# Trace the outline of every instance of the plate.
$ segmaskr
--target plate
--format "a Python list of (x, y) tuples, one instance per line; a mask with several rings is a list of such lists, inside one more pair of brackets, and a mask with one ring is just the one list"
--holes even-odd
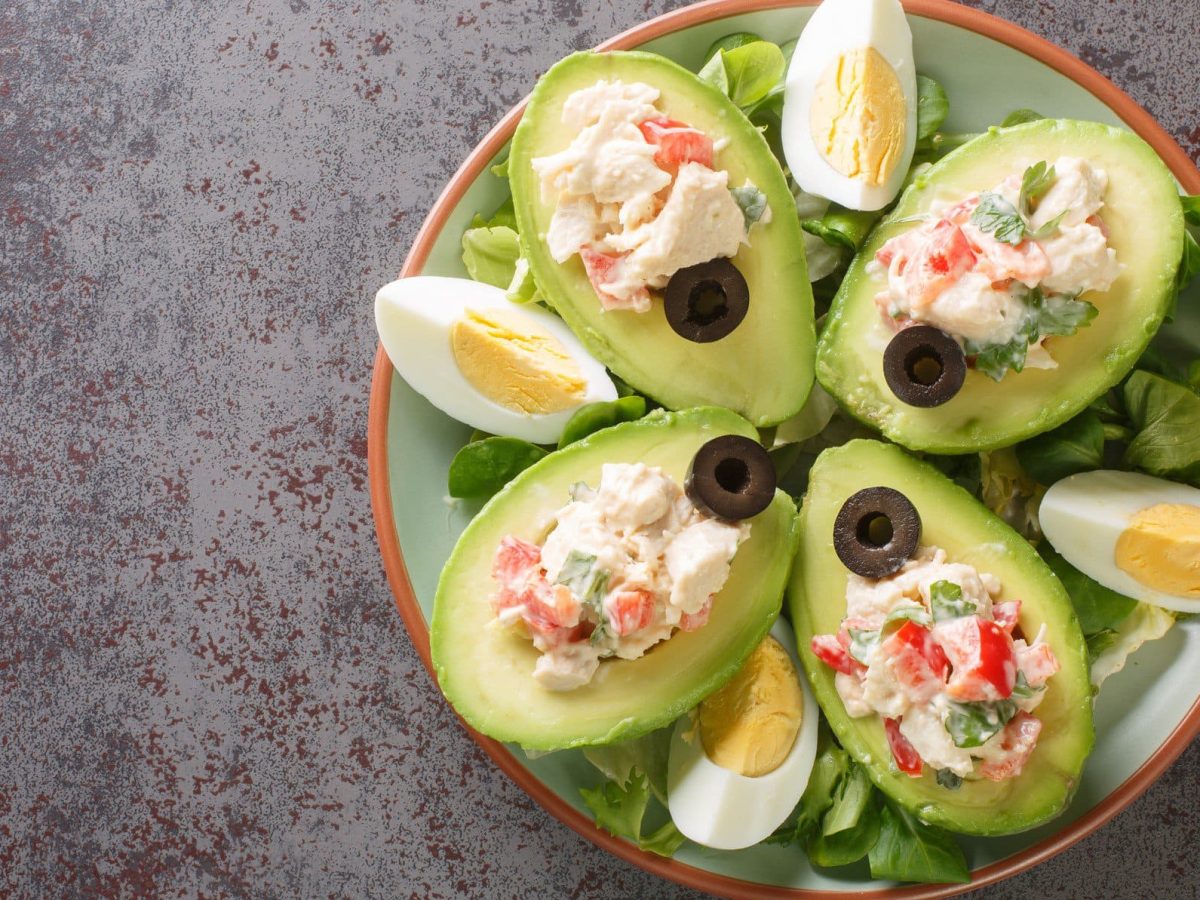
[[(546, 810), (585, 837), (638, 866), (685, 885), (732, 897), (803, 897), (818, 892), (856, 892), (859, 897), (941, 897), (1000, 880), (1049, 858), (1092, 832), (1140, 795), (1200, 732), (1200, 622), (1182, 623), (1107, 682), (1096, 706), (1097, 742), (1074, 802), (1060, 818), (1034, 831), (1002, 838), (959, 838), (973, 872), (972, 885), (891, 887), (871, 879), (865, 866), (815, 872), (797, 849), (762, 846), (726, 853), (686, 844), (672, 861), (654, 856), (596, 829), (577, 792), (601, 779), (576, 750), (535, 758), (471, 732), (490, 757)], [(1032, 106), (1047, 115), (1095, 120), (1129, 127), (1153, 145), (1188, 193), (1200, 193), (1200, 175), (1181, 148), (1125, 94), (1077, 58), (1014, 25), (944, 0), (911, 0), (905, 3), (913, 30), (918, 70), (943, 82), (952, 100), (948, 131), (980, 131), (1017, 107)], [(387, 575), (412, 641), (429, 669), (428, 623), (438, 574), (457, 537), (478, 508), (444, 498), (448, 463), (472, 430), (440, 413), (397, 377), (381, 347), (376, 357), (369, 413), (368, 462), (376, 527)], [(751, 31), (780, 43), (799, 34), (814, 4), (771, 0), (711, 0), (652, 20), (601, 45), (603, 49), (643, 48), (664, 54), (694, 71), (712, 40), (734, 31)], [(520, 107), (509, 113), (469, 156), (434, 206), (417, 237), (402, 273), (464, 276), (459, 240), (475, 211), (490, 213), (506, 196), (506, 185), (487, 170), (502, 155), (520, 114)], [(1200, 356), (1200, 302), (1186, 303), (1172, 336), (1172, 350)]]

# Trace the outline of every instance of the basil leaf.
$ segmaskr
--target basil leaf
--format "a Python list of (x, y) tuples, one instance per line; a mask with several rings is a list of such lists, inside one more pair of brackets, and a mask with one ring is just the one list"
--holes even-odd
[(761, 220), (767, 208), (767, 199), (764, 193), (752, 184), (747, 184), (741, 187), (729, 189), (732, 195), (743, 214), (746, 231), (753, 225)]
[(718, 39), (711, 44), (705, 54), (704, 58), (706, 63), (720, 51), (730, 51), (749, 44), (764, 40), (759, 35), (749, 32), (734, 32)]
[(564, 561), (554, 583), (565, 585), (582, 603), (591, 607), (603, 624), (605, 618), (601, 603), (607, 589), (610, 573), (595, 566), (598, 557), (572, 548)]
[(1005, 128), (1040, 120), (1047, 118), (1033, 109), (1021, 108), (1009, 113), (1002, 122), (1000, 126)]
[(1072, 474), (1102, 468), (1104, 460), (1105, 430), (1098, 415), (1093, 410), (1088, 410), (1058, 427), (1017, 445), (1016, 455), (1023, 470), (1041, 484), (1049, 485)]
[(639, 419), (646, 414), (646, 401), (642, 396), (634, 394), (611, 401), (602, 401), (585, 405), (577, 410), (566, 423), (558, 444), (559, 449), (584, 438), (597, 431), (614, 425)]
[(880, 630), (849, 629), (850, 645), (848, 649), (849, 655), (865, 665), (868, 664), (870, 651), (880, 643)]
[(921, 142), (930, 138), (940, 129), (948, 114), (949, 104), (947, 95), (941, 84), (933, 78), (918, 74), (917, 81), (918, 106), (917, 111), (917, 141)]
[(1051, 188), (1056, 177), (1055, 169), (1044, 161), (1040, 161), (1028, 167), (1023, 174), (1022, 183), (1019, 195), (1019, 207), (1022, 214), (1027, 217), (1032, 213), (1034, 206)]
[(904, 606), (893, 610), (884, 620), (884, 627), (896, 621), (908, 620), (927, 628), (933, 627), (934, 620), (929, 611), (922, 606)]
[(978, 605), (963, 598), (962, 590), (959, 585), (948, 581), (942, 580), (930, 584), (930, 595), (933, 620), (937, 622), (976, 614)]
[(511, 437), (490, 437), (467, 444), (459, 450), (451, 462), (448, 475), (448, 491), (451, 497), (469, 499), (487, 499), (500, 490), (521, 472), (547, 455), (547, 451), (526, 441)]
[(1018, 711), (1015, 703), (1010, 700), (964, 703), (949, 701), (949, 710), (945, 720), (945, 726), (955, 745), (960, 748), (972, 748), (979, 747), (1002, 730)]
[(1035, 689), (1030, 686), (1023, 671), (1018, 670), (1015, 681), (1012, 696), (1021, 699), (1028, 699), (1033, 697), (1045, 690), (1044, 686)]
[(850, 864), (864, 857), (877, 842), (879, 838), (881, 825), (880, 814), (876, 805), (872, 802), (863, 812), (853, 827), (828, 835), (818, 834), (809, 840), (806, 846), (806, 851), (812, 864), (820, 867), (831, 868)]
[(880, 879), (932, 883), (966, 883), (970, 881), (970, 875), (963, 852), (950, 833), (921, 822), (905, 810), (885, 801), (880, 820), (881, 824), (879, 838), (868, 853), (872, 877)]
[(1180, 197), (1186, 221), (1192, 225), (1200, 226), (1200, 195), (1194, 196), (1184, 196)]
[(1098, 583), (1072, 566), (1045, 541), (1039, 548), (1040, 555), (1062, 583), (1070, 598), (1084, 635), (1092, 635), (1107, 630), (1114, 630), (1136, 609), (1137, 601), (1122, 595)]
[(985, 192), (980, 195), (980, 203), (972, 213), (970, 222), (982, 231), (990, 234), (998, 241), (1016, 246), (1025, 238), (1025, 225), (1016, 208), (999, 194), (992, 192)]
[(1152, 474), (1200, 486), (1200, 396), (1188, 388), (1147, 372), (1138, 370), (1126, 381), (1122, 393), (1130, 420), (1138, 432), (1125, 450), (1124, 463)]
[(505, 289), (512, 283), (518, 259), (521, 255), (518, 234), (512, 227), (498, 225), (471, 228), (464, 232), (462, 239), (462, 260), (471, 279)]
[(936, 773), (936, 779), (938, 784), (943, 787), (952, 790), (956, 790), (962, 785), (963, 779), (950, 769), (939, 769)]

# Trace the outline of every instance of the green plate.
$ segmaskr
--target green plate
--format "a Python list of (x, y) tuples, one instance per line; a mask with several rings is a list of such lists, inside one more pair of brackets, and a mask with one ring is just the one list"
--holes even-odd
[[(1112, 816), (1136, 796), (1184, 748), (1200, 726), (1200, 624), (1193, 622), (1174, 627), (1167, 637), (1132, 657), (1126, 668), (1106, 682), (1096, 707), (1097, 742), (1074, 803), (1059, 819), (1034, 831), (1004, 838), (960, 839), (978, 883), (1005, 877), (1066, 846)], [(379, 357), (371, 415), (371, 473), (379, 534), (390, 576), (414, 642), (428, 662), (428, 627), (437, 577), (458, 536), (477, 508), (445, 497), (448, 463), (472, 430), (444, 416), (391, 373), (385, 357)], [(960, 7), (926, 1), (907, 5), (937, 18), (910, 14), (918, 70), (943, 82), (952, 102), (946, 131), (980, 131), (1017, 107), (1034, 107), (1045, 115), (1123, 124), (1116, 111), (1067, 75), (1005, 43), (951, 22), (967, 20), (1009, 42), (1037, 46), (1059, 66), (1099, 87), (1102, 80), (1082, 65), (1015, 28)], [(804, 854), (793, 848), (763, 846), (727, 853), (685, 844), (672, 865), (627, 846), (615, 847), (586, 820), (571, 819), (570, 811), (551, 799), (543, 804), (576, 828), (633, 861), (676, 880), (721, 893), (740, 893), (759, 885), (846, 893), (888, 887), (870, 877), (865, 865), (839, 870), (814, 871)], [(710, 41), (733, 31), (751, 31), (781, 43), (798, 35), (812, 8), (802, 7), (755, 11), (663, 33), (670, 25), (720, 14), (689, 9), (650, 26), (659, 36), (640, 46), (670, 57), (695, 71)], [(474, 212), (491, 212), (506, 197), (506, 185), (481, 166), (467, 166), (481, 172), (445, 217), (440, 231), (423, 234), (432, 244), (422, 267), (407, 266), (406, 272), (465, 277), (459, 241)], [(570, 807), (588, 816), (577, 791), (601, 779), (576, 750), (530, 760), (518, 749), (500, 763), (522, 782), (522, 768)], [(1162, 342), (1178, 355), (1200, 356), (1200, 302), (1180, 302), (1181, 316)], [(1130, 116), (1131, 107), (1113, 91), (1112, 102)], [(1182, 152), (1172, 162), (1179, 178), (1197, 178), (1179, 168)], [(405, 567), (416, 603), (408, 598)], [(393, 551), (396, 536), (404, 561)], [(530, 793), (545, 794), (531, 781)], [(749, 882), (740, 886), (719, 876)], [(504, 754), (496, 744), (488, 752)]]

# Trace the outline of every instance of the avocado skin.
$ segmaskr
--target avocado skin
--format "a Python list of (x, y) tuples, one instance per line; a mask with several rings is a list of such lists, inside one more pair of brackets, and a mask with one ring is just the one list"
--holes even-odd
[[(1094, 737), (1086, 644), (1067, 593), (1037, 552), (1019, 535), (964, 490), (929, 465), (914, 459), (898, 447), (868, 440), (857, 440), (823, 452), (814, 464), (800, 516), (801, 545), (788, 590), (787, 600), (803, 665), (822, 710), (843, 747), (866, 769), (873, 782), (891, 798), (929, 824), (973, 835), (1002, 835), (1028, 830), (1058, 815), (1073, 796)], [(809, 645), (814, 635), (835, 633), (845, 613), (846, 570), (833, 552), (832, 523), (843, 502), (859, 489), (881, 484), (902, 491), (917, 507), (923, 523), (922, 544), (943, 547), (952, 561), (968, 563), (1001, 579), (1003, 600), (1021, 599), (1020, 627), (1031, 640), (1044, 622), (1047, 639), (1062, 667), (1048, 682), (1046, 697), (1033, 714), (1044, 722), (1040, 739), (1022, 774), (1005, 782), (966, 781), (956, 790), (941, 787), (929, 766), (920, 778), (911, 778), (896, 769), (879, 716), (849, 717), (834, 684), (834, 672), (814, 656)]]
[[(943, 158), (908, 187), (895, 209), (875, 229), (852, 264), (827, 316), (818, 346), (817, 379), (848, 413), (892, 440), (914, 450), (952, 454), (1001, 448), (1053, 428), (1075, 415), (1127, 374), (1159, 328), (1170, 306), (1183, 247), (1184, 225), (1174, 178), (1149, 145), (1130, 132), (1098, 123), (1070, 120), (1041, 120), (1005, 129), (994, 128)], [(934, 199), (958, 200), (975, 191), (990, 190), (1004, 178), (1042, 159), (1051, 163), (1061, 155), (1084, 157), (1100, 165), (1110, 176), (1102, 217), (1110, 231), (1110, 243), (1126, 270), (1108, 293), (1081, 295), (1096, 305), (1100, 315), (1073, 337), (1051, 338), (1049, 346), (1060, 368), (1007, 373), (999, 383), (971, 369), (959, 394), (941, 406), (926, 410), (907, 406), (892, 394), (882, 373), (883, 346), (891, 335), (874, 308), (874, 295), (884, 287), (884, 280), (870, 276), (866, 268), (885, 241), (921, 224), (912, 218), (926, 212)]]
[(591, 683), (571, 692), (546, 691), (531, 677), (538, 654), (529, 639), (489, 625), (495, 620), (487, 598), (497, 589), (490, 575), (492, 555), (506, 533), (541, 544), (572, 484), (580, 480), (596, 486), (603, 463), (638, 462), (661, 467), (681, 485), (695, 451), (711, 438), (727, 433), (756, 438), (756, 429), (736, 414), (720, 408), (698, 408), (676, 413), (658, 410), (640, 420), (603, 429), (540, 460), (494, 496), (462, 533), (439, 578), (431, 627), (431, 653), (440, 687), (459, 715), (484, 735), (539, 750), (598, 745), (636, 737), (672, 722), (726, 682), (737, 671), (777, 618), (798, 539), (795, 503), (780, 490), (766, 510), (752, 519), (751, 535), (738, 549), (727, 583), (714, 600), (709, 623), (693, 633), (677, 633), (637, 660), (604, 660)]
[[(556, 64), (540, 78), (515, 133), (509, 160), (509, 175), (522, 250), (542, 294), (594, 356), (634, 388), (673, 410), (705, 405), (728, 407), (760, 427), (779, 423), (801, 410), (813, 383), (815, 344), (812, 298), (796, 207), (781, 169), (762, 135), (724, 94), (668, 59), (649, 52), (577, 52)], [(732, 334), (709, 344), (696, 344), (677, 335), (667, 323), (660, 300), (643, 314), (622, 310), (604, 312), (577, 255), (561, 265), (551, 257), (544, 242), (555, 204), (543, 202), (531, 160), (564, 149), (574, 137), (561, 123), (561, 105), (571, 93), (603, 79), (647, 83), (662, 90), (658, 105), (666, 116), (683, 121), (715, 138), (726, 137), (730, 144), (718, 153), (714, 164), (729, 172), (731, 189), (750, 180), (766, 195), (771, 212), (770, 223), (755, 225), (733, 261), (747, 281), (751, 298), (747, 316)]]

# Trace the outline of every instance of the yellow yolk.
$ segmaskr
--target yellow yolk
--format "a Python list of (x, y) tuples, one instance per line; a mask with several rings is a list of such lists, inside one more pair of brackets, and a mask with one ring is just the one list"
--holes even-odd
[(811, 131), (818, 150), (828, 164), (845, 177), (860, 179), (871, 185), (880, 185), (887, 181), (903, 153), (907, 119), (907, 110), (901, 86), (895, 71), (878, 51), (870, 46), (845, 52), (825, 70), (815, 85), (810, 114)]
[(735, 677), (700, 704), (698, 719), (700, 737), (706, 754), (712, 762), (726, 769), (748, 777), (762, 776), (779, 767), (788, 755), (797, 737), (803, 715), (803, 696), (792, 661), (784, 648), (773, 637), (767, 637), (754, 651)]
[(1187, 504), (1160, 504), (1138, 511), (1118, 539), (1115, 548), (1115, 564), (1123, 571), (1148, 588), (1170, 594), (1200, 600), (1200, 507)]
[(483, 311), (469, 310), (451, 326), (450, 335), (455, 362), (466, 379), (488, 399), (511, 410), (534, 415), (555, 413), (578, 406), (585, 397), (586, 384), (582, 371), (557, 338), (518, 311), (488, 309)]

